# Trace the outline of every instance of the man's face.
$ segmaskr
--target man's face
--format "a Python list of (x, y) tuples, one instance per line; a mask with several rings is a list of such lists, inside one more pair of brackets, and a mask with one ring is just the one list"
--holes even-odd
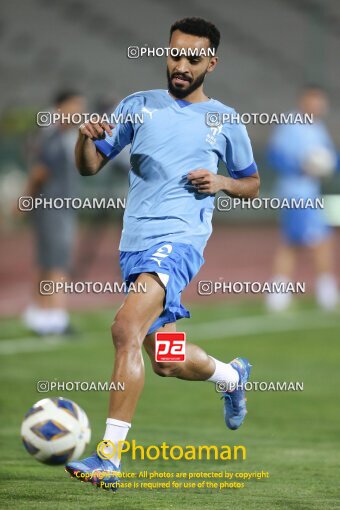
[[(79, 95), (80, 96), (73, 96), (64, 101), (57, 106), (58, 111), (62, 114), (66, 115), (83, 114), (86, 108), (86, 101), (84, 97)], [(63, 129), (73, 128), (74, 124), (70, 123), (64, 123), (61, 125)]]
[(85, 99), (84, 97), (79, 95), (80, 96), (73, 96), (64, 101), (58, 106), (58, 110), (63, 113), (66, 114), (84, 113), (85, 112), (86, 104)]
[(311, 89), (305, 91), (300, 98), (299, 104), (300, 110), (307, 114), (312, 114), (316, 117), (323, 117), (327, 113), (328, 109), (328, 100), (326, 94), (322, 90), (316, 89)]
[[(179, 99), (186, 97), (203, 84), (206, 73), (210, 72), (215, 68), (217, 61), (217, 57), (202, 56), (180, 55), (178, 57), (169, 55), (167, 61), (167, 69), (168, 87), (171, 94)], [(186, 34), (178, 30), (173, 32), (170, 42), (170, 48), (175, 48), (179, 51), (183, 49), (187, 52), (188, 49), (196, 49), (198, 54), (204, 49), (207, 56), (210, 46), (210, 42), (207, 38)]]

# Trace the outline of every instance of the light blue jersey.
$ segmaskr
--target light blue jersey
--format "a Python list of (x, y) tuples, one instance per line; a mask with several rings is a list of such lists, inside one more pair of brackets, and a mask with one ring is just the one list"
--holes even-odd
[[(325, 126), (322, 122), (318, 121), (312, 124), (289, 124), (279, 126), (274, 132), (268, 148), (269, 162), (279, 175), (275, 195), (281, 198), (296, 199), (316, 199), (320, 193), (320, 180), (303, 172), (303, 164), (308, 155), (317, 147), (323, 147), (333, 152), (335, 158), (336, 156), (334, 146)], [(296, 245), (313, 246), (321, 242), (329, 236), (331, 232), (322, 210), (311, 207), (312, 208), (283, 208), (280, 212), (281, 231), (284, 239), (288, 244)]]
[(211, 112), (233, 114), (234, 110), (213, 99), (204, 102), (196, 103), (173, 99), (166, 90), (154, 90), (143, 92), (139, 92), (125, 98), (118, 106), (115, 112), (116, 117), (121, 114), (124, 118), (133, 117), (137, 114), (143, 116), (143, 123), (119, 123), (113, 131), (113, 136), (95, 142), (98, 149), (109, 159), (114, 158), (126, 145), (131, 144), (130, 155), (131, 169), (129, 175), (129, 190), (124, 218), (122, 235), (119, 249), (124, 252), (146, 250), (159, 243), (166, 241), (191, 244), (201, 255), (212, 230), (211, 224), (214, 205), (214, 196), (198, 193), (188, 180), (187, 175), (191, 170), (206, 169), (217, 174), (219, 159), (224, 162), (231, 177), (236, 179), (254, 174), (257, 170), (249, 138), (245, 126), (239, 123), (226, 123), (217, 127), (209, 127), (206, 123), (206, 113)]
[(333, 143), (324, 124), (320, 121), (317, 121), (312, 124), (287, 124), (277, 127), (273, 134), (269, 144), (268, 151), (269, 162), (279, 175), (278, 188), (278, 192), (281, 197), (294, 198), (316, 198), (320, 192), (320, 182), (319, 180), (304, 173), (302, 169), (303, 162), (316, 147), (322, 147), (332, 151), (336, 159), (336, 153)]

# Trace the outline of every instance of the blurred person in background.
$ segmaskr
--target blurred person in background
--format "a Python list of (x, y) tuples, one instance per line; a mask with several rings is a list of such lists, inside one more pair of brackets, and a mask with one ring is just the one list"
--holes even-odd
[[(37, 260), (38, 271), (33, 304), (27, 308), (23, 316), (24, 323), (31, 330), (41, 335), (62, 334), (67, 334), (71, 332), (70, 323), (65, 294), (60, 292), (49, 295), (42, 295), (40, 291), (40, 282), (45, 281), (54, 282), (67, 281), (70, 273), (73, 251), (76, 235), (76, 210), (64, 207), (60, 209), (49, 208), (32, 210), (31, 215)], [(41, 128), (33, 158), (33, 162), (24, 195), (33, 197), (40, 196), (45, 199), (65, 198), (77, 196), (79, 181), (79, 175), (76, 170), (74, 158), (74, 149), (77, 137), (77, 128), (71, 123), (60, 123)], [(55, 98), (54, 103), (55, 111), (65, 114), (85, 113), (85, 100), (77, 91), (66, 90), (60, 92)]]
[[(306, 85), (301, 92), (298, 101), (298, 111), (302, 114), (313, 114), (313, 124), (282, 124), (274, 130), (268, 149), (269, 163), (279, 175), (276, 192), (276, 197), (290, 199), (317, 199), (320, 195), (320, 182), (321, 178), (332, 174), (336, 166), (336, 151), (330, 136), (322, 120), (328, 109), (328, 99), (324, 90), (316, 85)], [(325, 310), (333, 310), (338, 302), (338, 292), (336, 279), (334, 274), (332, 230), (328, 225), (322, 208), (281, 208), (280, 213), (281, 242), (274, 261), (274, 282), (291, 282), (295, 268), (298, 255), (302, 248), (310, 250), (312, 254), (316, 273), (315, 293), (318, 305)], [(266, 303), (269, 310), (278, 311), (286, 309), (291, 302), (292, 297), (291, 293), (279, 292), (267, 295)]]

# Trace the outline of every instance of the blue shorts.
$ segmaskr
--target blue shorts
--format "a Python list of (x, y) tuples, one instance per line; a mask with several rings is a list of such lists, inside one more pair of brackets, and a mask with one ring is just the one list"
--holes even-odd
[(313, 208), (297, 209), (288, 209), (285, 208), (281, 210), (281, 226), (283, 237), (288, 244), (307, 246), (312, 246), (324, 240), (330, 235), (331, 231), (330, 227), (327, 224), (322, 210)]
[(152, 333), (160, 328), (165, 324), (174, 322), (182, 318), (190, 318), (190, 313), (181, 303), (181, 294), (184, 289), (198, 272), (204, 262), (203, 258), (191, 245), (182, 243), (161, 242), (146, 250), (134, 252), (120, 252), (120, 263), (123, 280), (128, 284), (135, 281), (140, 273), (157, 273), (159, 277), (166, 289), (166, 293), (163, 312), (150, 327), (148, 334)]

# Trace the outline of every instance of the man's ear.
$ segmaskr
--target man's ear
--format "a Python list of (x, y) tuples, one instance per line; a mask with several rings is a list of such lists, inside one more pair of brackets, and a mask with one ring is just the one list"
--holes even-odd
[(218, 57), (216, 56), (213, 57), (212, 56), (208, 65), (207, 71), (208, 73), (213, 71), (215, 68), (218, 62)]

